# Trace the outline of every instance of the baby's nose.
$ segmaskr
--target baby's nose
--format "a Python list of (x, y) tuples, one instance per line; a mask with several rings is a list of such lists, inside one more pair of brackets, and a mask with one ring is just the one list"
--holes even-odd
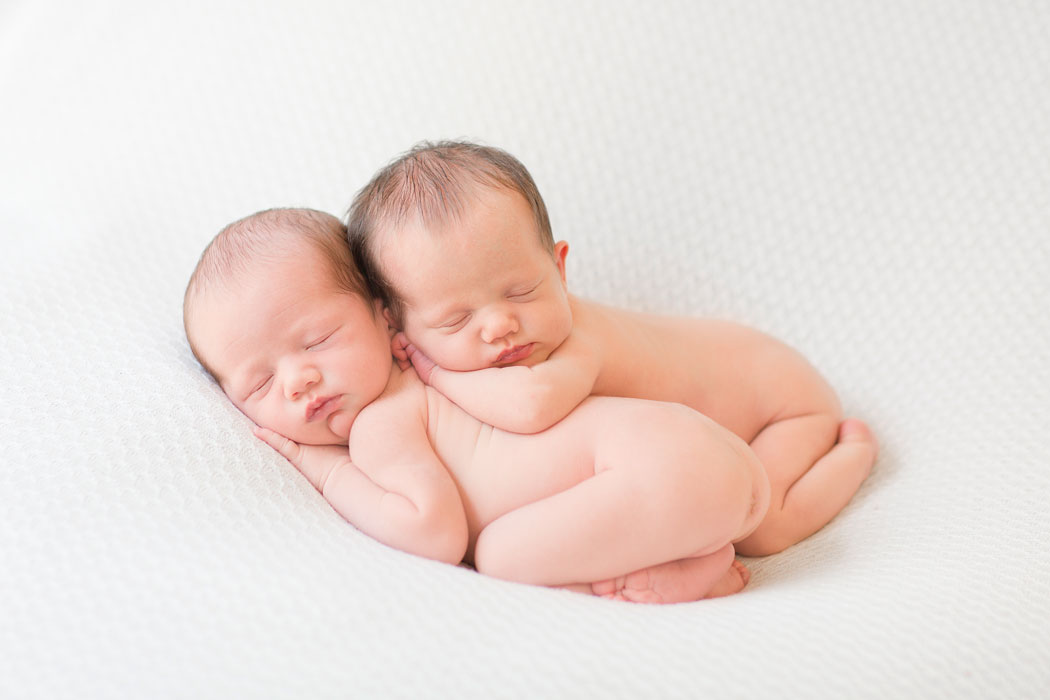
[(488, 314), (485, 324), (482, 329), (482, 338), (485, 342), (490, 343), (498, 340), (518, 330), (518, 325), (516, 319), (512, 314), (502, 311)]
[(291, 400), (295, 400), (299, 398), (309, 390), (313, 386), (319, 382), (320, 378), (319, 372), (314, 367), (301, 367), (293, 370), (288, 374), (290, 378), (285, 385), (285, 389), (286, 397)]

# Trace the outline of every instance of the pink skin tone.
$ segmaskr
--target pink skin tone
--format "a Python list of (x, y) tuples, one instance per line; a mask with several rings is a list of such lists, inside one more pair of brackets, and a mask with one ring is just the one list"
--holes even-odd
[(412, 220), (397, 230), (380, 231), (375, 239), (380, 265), (403, 301), (402, 333), (394, 338), (394, 354), (402, 364), (413, 363), (420, 377), (478, 419), (511, 432), (536, 433), (558, 422), (589, 395), (616, 396), (682, 403), (717, 421), (748, 442), (765, 467), (773, 492), (768, 516), (753, 533), (735, 543), (739, 553), (755, 556), (777, 552), (824, 527), (849, 501), (869, 473), (877, 453), (876, 439), (862, 421), (843, 418), (835, 392), (803, 357), (779, 341), (751, 329), (724, 321), (665, 317), (618, 310), (575, 297), (567, 291), (565, 262), (569, 246), (559, 241), (551, 254), (544, 248), (531, 210), (522, 195), (505, 189), (475, 186), (472, 199), (461, 216), (432, 229)]
[(733, 593), (747, 582), (747, 570), (732, 563), (733, 542), (754, 531), (768, 507), (768, 481), (758, 460), (745, 442), (701, 414), (679, 405), (605, 397), (589, 398), (557, 425), (535, 436), (510, 433), (484, 425), (393, 361), (390, 352), (392, 331), (374, 303), (335, 289), (317, 252), (305, 249), (285, 260), (259, 261), (234, 278), (200, 293), (189, 305), (188, 328), (198, 350), (233, 403), (257, 424), (256, 434), (293, 463), (346, 520), (379, 541), (411, 553), (451, 563), (468, 560), (482, 573), (512, 581), (557, 587), (636, 602), (677, 602)]

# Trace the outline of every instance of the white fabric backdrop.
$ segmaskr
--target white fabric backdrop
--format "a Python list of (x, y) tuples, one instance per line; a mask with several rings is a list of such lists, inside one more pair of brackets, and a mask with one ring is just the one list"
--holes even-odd
[[(13, 698), (664, 697), (1044, 697), (1050, 685), (1050, 373), (1047, 369), (1050, 238), (1050, 5), (1032, 0), (665, 2), (179, 2), (15, 2), (0, 3), (0, 388), (0, 431), (6, 453), (0, 475), (0, 696)], [(802, 349), (838, 388), (848, 411), (871, 422), (884, 449), (871, 479), (830, 527), (780, 555), (750, 562), (755, 574), (748, 591), (733, 598), (665, 608), (631, 606), (496, 581), (385, 549), (348, 527), (291, 467), (248, 435), (247, 424), (195, 364), (181, 335), (180, 299), (187, 276), (206, 241), (227, 221), (271, 205), (306, 205), (340, 213), (373, 170), (421, 138), (468, 137), (507, 148), (528, 164), (546, 197), (557, 235), (571, 241), (570, 284), (576, 293), (633, 308), (733, 318), (763, 328)]]

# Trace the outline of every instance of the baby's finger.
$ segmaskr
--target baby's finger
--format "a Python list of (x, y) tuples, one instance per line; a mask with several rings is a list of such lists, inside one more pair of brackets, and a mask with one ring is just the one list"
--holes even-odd
[(408, 354), (406, 349), (409, 344), (406, 336), (402, 332), (398, 332), (392, 339), (391, 345), (394, 357), (400, 361), (408, 359)]
[(261, 427), (256, 427), (253, 432), (257, 437), (265, 442), (298, 468), (300, 463), (301, 455), (301, 446), (297, 443), (272, 430)]
[(411, 362), (420, 378), (424, 383), (429, 385), (431, 377), (436, 365), (432, 360), (413, 346), (410, 346), (409, 350)]

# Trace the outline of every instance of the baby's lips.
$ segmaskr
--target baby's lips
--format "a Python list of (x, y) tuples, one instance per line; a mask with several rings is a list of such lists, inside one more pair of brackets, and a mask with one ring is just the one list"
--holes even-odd
[(309, 422), (313, 421), (318, 415), (335, 397), (328, 396), (330, 397), (322, 397), (312, 400), (307, 406), (305, 413), (305, 420)]
[(502, 352), (496, 359), (495, 363), (506, 363), (515, 362), (524, 359), (530, 355), (534, 346), (534, 342), (521, 345), (517, 345)]

